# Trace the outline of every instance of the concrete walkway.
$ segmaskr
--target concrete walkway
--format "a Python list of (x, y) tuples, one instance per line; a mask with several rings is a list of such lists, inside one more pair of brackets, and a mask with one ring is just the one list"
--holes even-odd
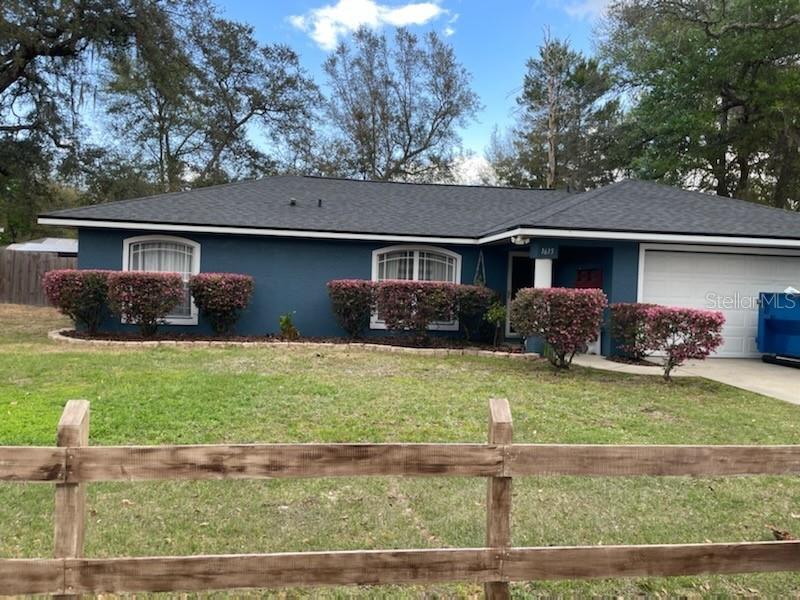
[[(800, 369), (764, 363), (759, 359), (737, 359), (717, 358), (704, 361), (694, 361), (676, 369), (672, 375), (679, 377), (684, 376), (698, 376), (781, 400), (800, 405)], [(601, 356), (593, 355), (577, 355), (574, 360), (576, 364), (587, 367), (617, 372), (661, 376), (661, 368), (655, 367), (623, 364), (608, 360)]]

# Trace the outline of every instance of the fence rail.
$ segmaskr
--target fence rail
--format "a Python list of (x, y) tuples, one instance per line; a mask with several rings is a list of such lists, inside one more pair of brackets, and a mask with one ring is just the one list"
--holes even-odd
[(464, 581), (479, 583), (497, 582), (502, 586), (515, 581), (578, 579), (618, 577), (694, 575), (709, 573), (726, 574), (800, 570), (800, 541), (718, 544), (700, 544), (511, 548), (504, 551), (491, 548), (477, 548), (308, 552), (262, 554), (90, 559), (14, 559), (0, 561), (0, 578), (7, 594), (197, 591), (220, 589), (340, 585), (416, 584)]
[(467, 476), (501, 478), (542, 475), (627, 476), (708, 476), (800, 474), (800, 446), (749, 446), (745, 445), (689, 446), (628, 445), (622, 446), (542, 444), (481, 444), (381, 443), (375, 444), (277, 444), (78, 447), (70, 448), (32, 447), (0, 447), (0, 481), (59, 483), (165, 480), (190, 480), (378, 476)]
[[(560, 547), (512, 547), (510, 524), (512, 478), (546, 474), (629, 476), (800, 474), (800, 446), (685, 446), (513, 444), (511, 414), (506, 400), (491, 400), (488, 444), (278, 444), (88, 447), (89, 402), (69, 401), (58, 426), (58, 447), (0, 447), (0, 480), (56, 483), (55, 559), (0, 559), (0, 594), (57, 594), (71, 598), (83, 593), (180, 591), (361, 584), (426, 583), (456, 581), (483, 583), (488, 598), (508, 598), (508, 582), (533, 580), (744, 573), (800, 570), (800, 541), (700, 544)], [(475, 476), (488, 478), (486, 548), (345, 551), (203, 556), (175, 556), (97, 559), (83, 558), (85, 483), (103, 481), (246, 479), (288, 477), (375, 476)]]
[(73, 257), (60, 257), (53, 254), (15, 251), (0, 248), (0, 303), (9, 303), (46, 306), (47, 301), (41, 286), (42, 276), (49, 270), (76, 268), (77, 259)]

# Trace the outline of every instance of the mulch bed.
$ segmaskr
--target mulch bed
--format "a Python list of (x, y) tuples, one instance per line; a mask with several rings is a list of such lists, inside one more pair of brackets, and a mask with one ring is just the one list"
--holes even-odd
[(662, 365), (652, 361), (645, 359), (634, 359), (622, 356), (611, 356), (607, 358), (608, 360), (614, 362), (631, 365), (653, 367), (661, 367)]
[(208, 342), (214, 341), (225, 342), (266, 342), (277, 343), (290, 341), (300, 343), (305, 342), (343, 344), (360, 343), (415, 348), (450, 349), (463, 349), (467, 348), (515, 353), (523, 353), (522, 345), (499, 345), (495, 347), (489, 344), (435, 336), (423, 339), (412, 336), (386, 336), (361, 338), (356, 340), (337, 337), (304, 337), (294, 340), (290, 340), (276, 336), (235, 336), (195, 335), (182, 333), (158, 332), (153, 336), (146, 338), (135, 332), (103, 332), (93, 336), (81, 331), (70, 330), (61, 332), (63, 336), (81, 339), (93, 340), (136, 342), (151, 341)]

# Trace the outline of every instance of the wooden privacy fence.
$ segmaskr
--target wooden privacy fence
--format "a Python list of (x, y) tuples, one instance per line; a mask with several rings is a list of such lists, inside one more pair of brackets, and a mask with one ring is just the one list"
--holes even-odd
[[(512, 478), (536, 475), (632, 476), (800, 474), (800, 446), (680, 446), (512, 444), (512, 418), (506, 400), (491, 400), (488, 444), (280, 444), (88, 447), (89, 402), (69, 401), (58, 426), (57, 447), (0, 447), (0, 481), (55, 482), (55, 559), (0, 559), (0, 594), (48, 594), (73, 595), (84, 593), (181, 591), (328, 585), (424, 583), (462, 581), (483, 583), (488, 598), (508, 598), (508, 581), (768, 572), (800, 570), (800, 541), (661, 545), (552, 547), (512, 547), (510, 529)], [(366, 476), (475, 476), (488, 478), (486, 546), (478, 548), (305, 552), (233, 555), (83, 559), (85, 484), (100, 481), (245, 479), (284, 477)]]
[(42, 276), (48, 271), (56, 269), (75, 269), (78, 261), (75, 257), (60, 257), (54, 254), (17, 251), (0, 248), (0, 303), (10, 303), (45, 306), (47, 301), (42, 288)]

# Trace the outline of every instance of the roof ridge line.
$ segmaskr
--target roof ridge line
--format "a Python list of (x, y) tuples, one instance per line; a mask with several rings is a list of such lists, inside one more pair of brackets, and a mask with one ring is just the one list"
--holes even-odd
[(533, 216), (534, 220), (550, 218), (572, 208), (585, 201), (601, 195), (610, 189), (629, 180), (625, 179), (602, 187), (578, 193), (570, 197), (569, 195), (556, 199), (551, 205), (528, 212), (513, 219), (509, 219), (489, 230), (485, 230), (481, 235), (489, 235), (505, 228), (535, 224), (535, 223), (525, 223), (519, 220), (524, 218)]
[(590, 199), (596, 198), (603, 195), (612, 189), (619, 185), (626, 183), (629, 179), (624, 179), (605, 186), (582, 192), (576, 195), (573, 202), (555, 202), (552, 208), (556, 208), (554, 212), (541, 211), (546, 214), (539, 215), (540, 218), (551, 218), (568, 210)]
[(473, 184), (465, 184), (445, 182), (429, 182), (407, 181), (388, 181), (369, 179), (360, 179), (348, 177), (313, 175), (299, 175), (299, 177), (332, 181), (344, 181), (358, 183), (391, 184), (404, 185), (431, 186), (470, 188), (482, 189), (505, 190), (531, 191), (540, 192), (560, 192), (563, 191), (556, 188), (539, 188), (523, 186), (507, 186), (495, 185)]

